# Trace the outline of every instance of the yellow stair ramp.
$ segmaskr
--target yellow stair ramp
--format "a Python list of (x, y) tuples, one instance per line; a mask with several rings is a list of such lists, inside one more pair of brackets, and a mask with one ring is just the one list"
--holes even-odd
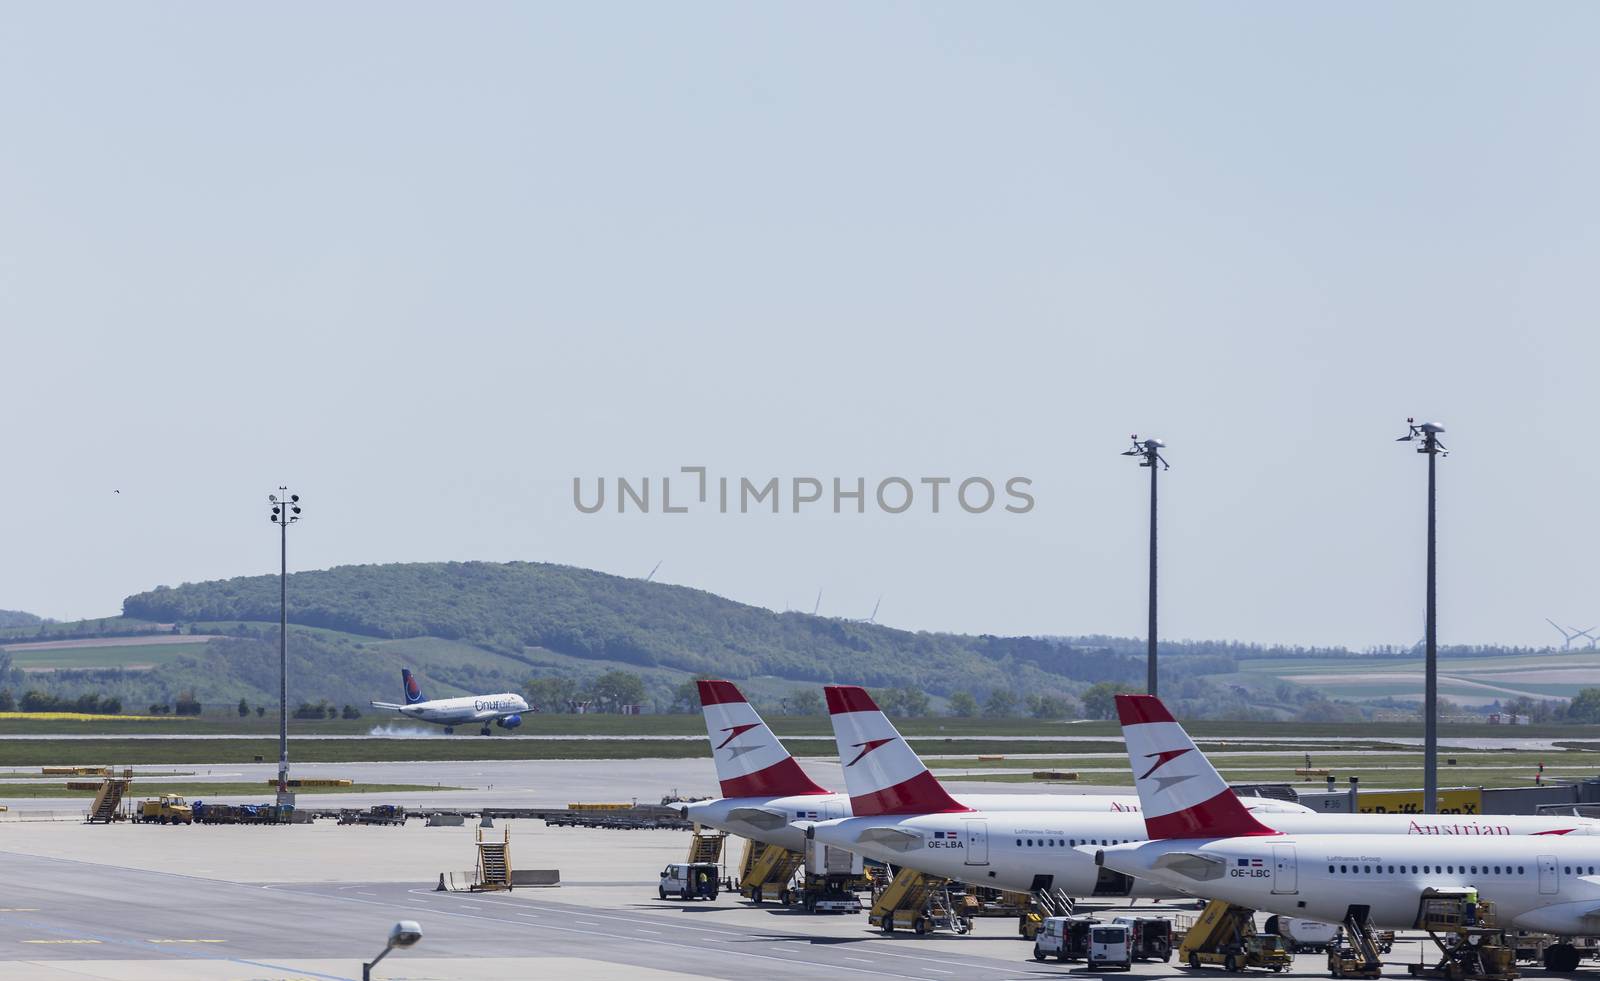
[(503, 840), (499, 841), (485, 840), (480, 828), (477, 837), (478, 863), (478, 883), (473, 887), (475, 891), (511, 889), (511, 866), (509, 854), (509, 831), (505, 832)]
[(88, 819), (89, 823), (110, 823), (116, 819), (118, 808), (132, 779), (131, 767), (120, 776), (107, 776), (99, 786)]
[(943, 888), (948, 880), (916, 872), (908, 868), (901, 868), (890, 883), (882, 890), (874, 901), (869, 916), (869, 923), (876, 925), (898, 910), (922, 910), (936, 891)]
[(746, 850), (746, 858), (743, 864), (740, 885), (741, 891), (771, 885), (783, 888), (804, 862), (804, 855), (772, 844), (757, 844), (753, 842)]
[(1254, 911), (1219, 900), (1213, 900), (1208, 903), (1195, 923), (1185, 933), (1181, 944), (1180, 959), (1186, 959), (1189, 951), (1209, 952), (1214, 951), (1224, 944), (1254, 935)]
[[(707, 831), (699, 825), (695, 825), (689, 848), (687, 860), (690, 863), (707, 863), (720, 864), (726, 834), (719, 831)], [(750, 845), (747, 841), (747, 855)]]

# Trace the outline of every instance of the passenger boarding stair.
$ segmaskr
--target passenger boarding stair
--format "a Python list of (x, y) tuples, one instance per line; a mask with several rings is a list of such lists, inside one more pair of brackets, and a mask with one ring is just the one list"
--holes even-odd
[(1036, 938), (1040, 924), (1047, 918), (1053, 916), (1072, 916), (1075, 911), (1075, 900), (1063, 890), (1058, 888), (1035, 890), (1025, 895), (1029, 908), (1019, 919), (1019, 935), (1031, 941)]
[(916, 872), (908, 868), (901, 868), (875, 898), (869, 914), (869, 925), (876, 926), (886, 933), (892, 932), (897, 928), (911, 929), (915, 933), (922, 934), (941, 927), (965, 932), (963, 921), (953, 915), (947, 889), (949, 880)]
[(478, 871), (477, 881), (472, 887), (472, 891), (489, 891), (508, 890), (512, 888), (510, 859), (509, 854), (509, 831), (505, 831), (503, 841), (486, 840), (480, 827), (477, 839), (478, 861)]
[(726, 835), (719, 831), (708, 831), (699, 825), (695, 825), (689, 848), (687, 859), (687, 864), (696, 864), (703, 863), (720, 864)]
[(775, 845), (759, 843), (752, 840), (747, 842), (741, 867), (739, 890), (742, 895), (759, 904), (767, 894), (776, 895), (787, 890), (790, 882), (805, 861), (804, 854)]
[(132, 780), (132, 769), (127, 767), (120, 776), (108, 769), (105, 777), (98, 787), (96, 795), (88, 817), (88, 823), (110, 823), (119, 818), (118, 809)]
[(1344, 929), (1334, 944), (1328, 948), (1327, 954), (1330, 973), (1334, 978), (1352, 978), (1375, 979), (1380, 978), (1382, 965), (1379, 948), (1368, 920), (1369, 909), (1365, 906), (1352, 906), (1347, 912), (1343, 925)]

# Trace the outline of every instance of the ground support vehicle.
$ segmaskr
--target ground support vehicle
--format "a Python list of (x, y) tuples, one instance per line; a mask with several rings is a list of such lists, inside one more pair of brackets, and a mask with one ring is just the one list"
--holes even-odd
[(195, 818), (193, 807), (179, 794), (164, 794), (159, 797), (141, 801), (134, 815), (134, 822), (147, 823), (193, 825)]
[(742, 860), (738, 887), (740, 895), (759, 905), (766, 898), (779, 898), (790, 889), (791, 882), (805, 861), (804, 854), (778, 846), (747, 840)]
[(779, 901), (786, 905), (800, 904), (808, 913), (858, 913), (863, 909), (857, 893), (871, 890), (871, 881), (867, 878), (862, 858), (857, 854), (810, 840), (806, 844), (804, 868), (778, 893)]
[(1053, 916), (1072, 916), (1075, 910), (1073, 899), (1060, 889), (1037, 890), (1025, 895), (1029, 908), (1019, 917), (1018, 934), (1024, 939), (1033, 940), (1044, 919)]
[(1099, 921), (1088, 915), (1048, 916), (1039, 923), (1034, 939), (1033, 957), (1038, 962), (1053, 956), (1060, 962), (1087, 960), (1089, 955), (1090, 931)]
[(1281, 936), (1291, 953), (1321, 953), (1338, 944), (1342, 927), (1337, 924), (1282, 915), (1273, 915), (1266, 920), (1265, 931)]
[[(1512, 981), (1520, 976), (1514, 965), (1515, 951), (1497, 925), (1493, 903), (1477, 901), (1476, 890), (1428, 890), (1421, 901), (1415, 927), (1426, 931), (1439, 949), (1440, 958), (1436, 963), (1407, 965), (1412, 976), (1460, 981)], [(1569, 967), (1564, 961), (1551, 970), (1566, 971), (1577, 966), (1575, 958)]]
[(670, 895), (686, 901), (697, 899), (715, 900), (717, 896), (719, 868), (713, 863), (704, 862), (700, 863), (674, 863), (667, 865), (660, 874), (657, 897), (665, 901)]
[(1209, 901), (1194, 924), (1184, 934), (1179, 947), (1179, 960), (1194, 969), (1209, 964), (1221, 965), (1229, 973), (1246, 968), (1255, 968), (1280, 972), (1287, 970), (1292, 964), (1292, 957), (1281, 937), (1274, 934), (1257, 933), (1254, 927), (1254, 911), (1218, 900)]
[(1133, 960), (1170, 962), (1173, 950), (1172, 924), (1169, 920), (1159, 917), (1122, 916), (1114, 919), (1113, 923), (1127, 926), (1131, 932), (1130, 950)]
[(1089, 933), (1089, 952), (1088, 965), (1090, 970), (1113, 968), (1130, 971), (1132, 964), (1133, 929), (1128, 925), (1116, 922), (1108, 924), (1102, 923), (1091, 926)]
[(948, 889), (948, 880), (901, 867), (889, 883), (878, 886), (869, 915), (869, 924), (888, 934), (902, 928), (921, 935), (941, 929), (963, 934), (970, 930), (971, 922), (956, 910)]
[(403, 826), (408, 818), (404, 807), (390, 804), (372, 805), (365, 811), (357, 809), (341, 809), (337, 823), (345, 825)]

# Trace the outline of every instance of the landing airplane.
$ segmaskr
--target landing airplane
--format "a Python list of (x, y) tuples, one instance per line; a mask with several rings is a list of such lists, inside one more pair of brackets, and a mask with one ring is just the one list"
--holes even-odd
[(453, 734), (455, 725), (481, 724), (480, 734), (486, 736), (492, 733), (491, 724), (511, 730), (522, 723), (521, 714), (530, 710), (523, 696), (511, 693), (429, 700), (424, 696), (416, 679), (408, 669), (401, 669), (405, 703), (370, 702), (374, 708), (393, 710), (410, 719), (443, 726), (445, 735)]
[[(1146, 791), (1151, 787), (1176, 788), (1199, 782), (1186, 760), (1203, 757), (1178, 725), (1139, 768), (1142, 813), (994, 812), (948, 795), (862, 688), (830, 686), (825, 691), (855, 818), (815, 823), (808, 832), (818, 841), (888, 863), (947, 878), (1019, 891), (1060, 890), (1073, 897), (1128, 896), (1168, 897), (1185, 892), (1168, 880), (1149, 878), (1111, 863), (1099, 867), (1092, 861), (1092, 849), (1147, 839), (1146, 823), (1168, 828), (1172, 809)], [(1208, 807), (1227, 805), (1228, 813), (1245, 815), (1254, 829), (1268, 826), (1268, 832), (1343, 832), (1366, 849), (1383, 836), (1562, 834), (1600, 833), (1600, 822), (1571, 818), (1521, 817), (1465, 818), (1437, 816), (1323, 814), (1274, 800), (1238, 797), (1212, 769), (1205, 793)]]
[[(701, 680), (698, 686), (722, 797), (693, 803), (681, 809), (684, 816), (697, 823), (799, 852), (804, 849), (805, 831), (793, 823), (848, 817), (852, 814), (850, 795), (831, 792), (815, 783), (801, 768), (733, 683), (721, 680)], [(1137, 811), (1137, 797), (1078, 794), (999, 794), (962, 796), (962, 805), (997, 811), (1025, 809), (1058, 813), (1070, 811)]]
[[(1185, 894), (1224, 901), (1252, 909), (1347, 924), (1403, 929), (1414, 925), (1425, 891), (1432, 889), (1475, 890), (1494, 904), (1500, 926), (1552, 933), (1564, 938), (1594, 933), (1600, 926), (1600, 846), (1591, 829), (1550, 830), (1532, 833), (1464, 831), (1452, 816), (1421, 815), (1401, 820), (1458, 827), (1455, 832), (1383, 836), (1292, 833), (1277, 819), (1270, 828), (1238, 805), (1215, 770), (1193, 746), (1158, 698), (1123, 694), (1116, 699), (1151, 841), (1097, 848), (1096, 864)], [(1544, 965), (1554, 971), (1569, 972), (1579, 965), (1578, 949), (1565, 941), (1547, 949)], [(1493, 816), (1480, 821), (1512, 829), (1539, 819)]]

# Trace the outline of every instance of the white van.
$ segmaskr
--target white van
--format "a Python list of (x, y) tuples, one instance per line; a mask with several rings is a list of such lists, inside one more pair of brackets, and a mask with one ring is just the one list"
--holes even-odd
[(1126, 924), (1095, 924), (1089, 931), (1090, 938), (1088, 964), (1090, 968), (1100, 968), (1119, 967), (1124, 970), (1131, 970), (1132, 958), (1132, 929)]
[(674, 863), (666, 866), (660, 874), (658, 897), (664, 901), (671, 894), (683, 900), (702, 899), (715, 900), (718, 893), (718, 866), (713, 863)]

